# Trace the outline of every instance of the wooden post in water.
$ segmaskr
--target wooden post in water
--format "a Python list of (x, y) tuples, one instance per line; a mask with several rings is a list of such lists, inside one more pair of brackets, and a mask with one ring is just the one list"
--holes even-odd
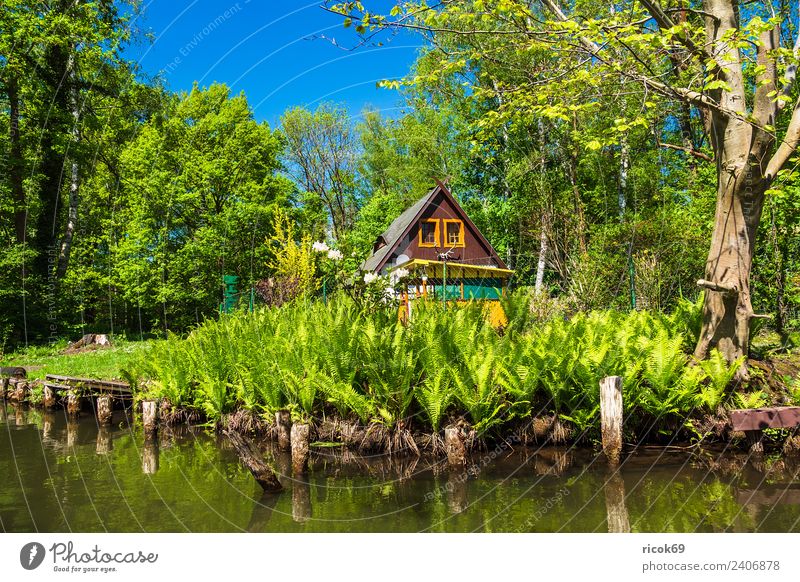
[(241, 462), (245, 465), (265, 492), (269, 493), (282, 491), (283, 488), (274, 473), (261, 456), (253, 444), (247, 439), (236, 431), (226, 429), (222, 432), (230, 441), (237, 453)]
[(444, 440), (449, 465), (454, 467), (466, 465), (466, 449), (462, 432), (460, 427), (452, 426), (445, 428), (445, 435)]
[(113, 404), (112, 397), (108, 395), (97, 396), (97, 421), (100, 426), (109, 426), (112, 422), (112, 418)]
[(279, 449), (283, 451), (289, 451), (291, 448), (291, 439), (290, 435), (291, 425), (291, 416), (288, 410), (283, 410), (275, 413), (276, 426), (277, 430), (278, 444)]
[(10, 392), (10, 399), (16, 402), (21, 403), (25, 401), (27, 396), (28, 388), (27, 380), (18, 378), (13, 378), (9, 380)]
[(302, 424), (294, 423), (291, 428), (291, 444), (292, 470), (294, 475), (301, 475), (305, 473), (307, 469), (309, 456), (310, 424)]
[(156, 436), (158, 429), (158, 408), (159, 410), (158, 401), (154, 400), (146, 400), (142, 402), (142, 415), (144, 431), (146, 439), (151, 439)]
[(81, 409), (82, 403), (80, 395), (77, 391), (72, 390), (68, 392), (67, 397), (67, 404), (66, 408), (68, 416), (75, 417), (79, 415)]
[(622, 378), (618, 376), (610, 376), (600, 381), (600, 403), (602, 440), (603, 450), (611, 467), (619, 466), (622, 445), (623, 402), (622, 397)]
[(55, 407), (56, 403), (56, 395), (55, 391), (52, 387), (45, 384), (43, 390), (43, 399), (42, 403), (45, 409), (49, 410)]

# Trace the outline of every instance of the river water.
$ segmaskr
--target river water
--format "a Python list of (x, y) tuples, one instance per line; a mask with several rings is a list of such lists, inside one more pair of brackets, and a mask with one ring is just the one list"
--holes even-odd
[(289, 457), (265, 448), (265, 456), (279, 472), (286, 491), (265, 497), (224, 440), (199, 428), (163, 430), (156, 442), (145, 444), (140, 430), (131, 427), (127, 417), (116, 412), (112, 428), (100, 430), (92, 416), (69, 424), (62, 411), (48, 413), (0, 403), (0, 527), (7, 532), (422, 532), (595, 532), (618, 531), (665, 532), (800, 532), (800, 463), (787, 459), (752, 459), (740, 453), (721, 449), (685, 450), (640, 449), (628, 456), (617, 474), (610, 472), (603, 459), (587, 448), (510, 448), (477, 453), (465, 473), (448, 470), (442, 460), (359, 456), (337, 448), (315, 448), (307, 480), (288, 478)]

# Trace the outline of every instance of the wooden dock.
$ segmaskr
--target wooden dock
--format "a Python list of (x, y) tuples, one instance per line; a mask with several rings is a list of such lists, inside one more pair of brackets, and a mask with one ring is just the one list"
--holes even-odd
[[(4, 368), (0, 374), (1, 388), (0, 399), (42, 406), (46, 409), (51, 409), (59, 405), (63, 406), (69, 414), (79, 414), (85, 401), (92, 401), (94, 410), (103, 418), (104, 422), (108, 422), (115, 403), (120, 403), (124, 406), (133, 402), (133, 391), (127, 383), (115, 380), (107, 380), (50, 374), (46, 375), (44, 380), (28, 380), (24, 368), (11, 370)], [(41, 401), (32, 402), (30, 398), (31, 387), (35, 382), (44, 388)]]
[(120, 381), (73, 377), (50, 374), (46, 375), (44, 385), (58, 392), (74, 390), (79, 391), (82, 396), (90, 397), (93, 396), (111, 396), (117, 399), (126, 400), (132, 399), (132, 390), (127, 383)]

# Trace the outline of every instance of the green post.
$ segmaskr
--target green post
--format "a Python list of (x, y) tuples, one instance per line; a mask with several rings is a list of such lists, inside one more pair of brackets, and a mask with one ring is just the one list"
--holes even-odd
[(443, 263), (443, 290), (442, 288), (443, 294), (442, 292), (443, 300), (443, 304), (446, 308), (447, 295), (446, 297), (447, 292), (446, 288), (447, 272), (447, 264), (445, 260)]
[(223, 313), (230, 313), (233, 309), (235, 307), (238, 295), (237, 286), (239, 278), (238, 276), (230, 275), (224, 275), (223, 278), (224, 292), (223, 301), (220, 307), (220, 311)]

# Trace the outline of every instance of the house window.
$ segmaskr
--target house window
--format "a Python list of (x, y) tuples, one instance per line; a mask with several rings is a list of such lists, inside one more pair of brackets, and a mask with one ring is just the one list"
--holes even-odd
[(420, 234), (419, 247), (434, 247), (439, 245), (439, 219), (424, 219), (420, 224)]
[(445, 231), (445, 246), (454, 247), (465, 247), (464, 236), (464, 226), (462, 220), (452, 220), (444, 219)]

